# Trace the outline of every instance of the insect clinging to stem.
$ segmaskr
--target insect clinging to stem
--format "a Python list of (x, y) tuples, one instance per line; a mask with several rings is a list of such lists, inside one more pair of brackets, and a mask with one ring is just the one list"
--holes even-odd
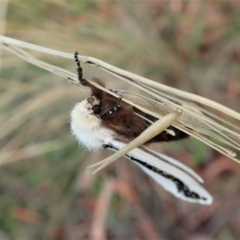
[[(88, 80), (84, 79), (78, 56), (78, 52), (75, 52), (74, 57), (77, 64), (77, 72), (79, 83), (84, 86), (90, 88), (91, 92), (91, 96), (76, 104), (71, 113), (71, 128), (72, 132), (80, 143), (90, 150), (95, 150), (103, 148), (109, 149), (113, 151), (117, 151), (125, 147), (130, 142), (140, 135), (152, 125), (146, 118), (150, 119), (154, 123), (157, 119), (123, 101), (121, 95), (118, 99), (110, 94), (105, 92), (91, 84)], [(195, 172), (180, 162), (163, 154), (150, 150), (145, 145), (133, 149), (123, 156), (136, 164), (166, 190), (170, 192), (177, 197), (186, 201), (204, 204), (212, 204), (212, 198), (210, 194), (206, 191), (202, 185), (203, 181)], [(188, 137), (189, 135), (174, 127), (170, 126), (145, 143), (153, 142), (162, 142), (180, 140)], [(104, 85), (99, 79), (95, 78), (93, 80), (103, 87)]]

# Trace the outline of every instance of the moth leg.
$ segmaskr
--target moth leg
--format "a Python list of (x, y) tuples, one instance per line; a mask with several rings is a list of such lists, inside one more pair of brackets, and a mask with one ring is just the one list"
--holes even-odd
[(122, 100), (122, 96), (123, 95), (119, 96), (117, 103), (114, 108), (116, 108), (116, 110), (120, 107), (121, 107)]
[(122, 101), (122, 96), (119, 96), (117, 103), (103, 115), (100, 117), (104, 120), (107, 119), (112, 116), (115, 112), (117, 112), (120, 107), (121, 107)]

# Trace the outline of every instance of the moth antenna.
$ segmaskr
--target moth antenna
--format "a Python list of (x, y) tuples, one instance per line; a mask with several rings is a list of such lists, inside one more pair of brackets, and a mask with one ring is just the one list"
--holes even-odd
[(77, 65), (77, 69), (78, 79), (79, 81), (82, 85), (90, 87), (89, 85), (91, 84), (87, 81), (88, 80), (82, 78), (83, 74), (82, 68), (80, 64), (80, 62), (78, 58), (78, 54), (79, 54), (76, 50), (74, 54), (74, 59)]
[[(77, 65), (77, 72), (79, 83), (82, 85), (90, 88), (92, 92), (92, 95), (94, 95), (99, 99), (103, 98), (102, 97), (102, 92), (103, 94), (102, 90), (99, 89), (94, 86), (87, 80), (83, 78), (83, 71), (79, 61), (78, 56), (79, 53), (76, 50), (74, 54), (74, 59)], [(94, 79), (96, 82), (102, 86), (104, 86), (104, 85), (100, 80), (96, 79)]]

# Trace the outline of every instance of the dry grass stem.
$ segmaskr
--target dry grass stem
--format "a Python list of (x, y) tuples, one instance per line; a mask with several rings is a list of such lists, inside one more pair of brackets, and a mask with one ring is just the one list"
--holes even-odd
[(62, 141), (57, 140), (54, 140), (50, 141), (45, 141), (45, 142), (27, 146), (28, 147), (21, 148), (17, 150), (14, 150), (3, 152), (0, 153), (0, 166), (4, 164), (21, 160), (34, 157), (34, 156), (38, 156), (46, 153), (60, 149), (65, 145), (67, 145)]
[[(240, 115), (239, 113), (216, 102), (191, 93), (186, 92), (158, 83), (124, 70), (118, 68), (98, 59), (86, 56), (79, 56), (79, 60), (93, 66), (97, 67), (143, 91), (149, 97), (138, 96), (134, 93), (122, 91), (124, 97), (123, 100), (124, 101), (140, 109), (140, 110), (157, 118), (161, 118), (166, 115), (175, 112), (177, 108), (182, 111), (182, 114), (172, 125), (196, 138), (225, 155), (234, 160), (239, 162), (236, 156), (236, 151), (240, 150), (240, 135), (236, 130), (240, 129), (237, 125), (224, 120), (210, 111), (196, 105), (196, 103), (207, 106), (215, 111), (219, 111), (232, 118), (231, 121), (240, 121)], [(78, 86), (83, 90), (85, 89), (79, 83), (75, 74), (63, 69), (39, 60), (34, 57), (23, 49), (32, 50), (69, 59), (73, 59), (73, 54), (71, 54), (42, 47), (6, 37), (0, 35), (0, 47), (15, 54), (21, 58), (33, 64), (70, 80), (70, 82)], [(119, 92), (113, 92), (93, 82), (92, 83), (97, 87), (117, 97)], [(2, 133), (5, 136), (11, 129), (6, 128)], [(236, 128), (233, 130), (228, 128)], [(119, 155), (112, 155), (115, 157)]]

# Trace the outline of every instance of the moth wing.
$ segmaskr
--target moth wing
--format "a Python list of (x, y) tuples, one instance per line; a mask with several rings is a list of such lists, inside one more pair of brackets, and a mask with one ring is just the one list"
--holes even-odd
[[(136, 164), (146, 173), (166, 190), (171, 193), (178, 198), (185, 200), (185, 201), (202, 204), (211, 204), (213, 200), (211, 195), (207, 192), (201, 184), (202, 180), (195, 172), (183, 164), (174, 159), (146, 148), (140, 147), (142, 148), (136, 148), (124, 155), (127, 159)], [(114, 140), (109, 144), (104, 147), (114, 151), (117, 151), (127, 145), (125, 143)]]

